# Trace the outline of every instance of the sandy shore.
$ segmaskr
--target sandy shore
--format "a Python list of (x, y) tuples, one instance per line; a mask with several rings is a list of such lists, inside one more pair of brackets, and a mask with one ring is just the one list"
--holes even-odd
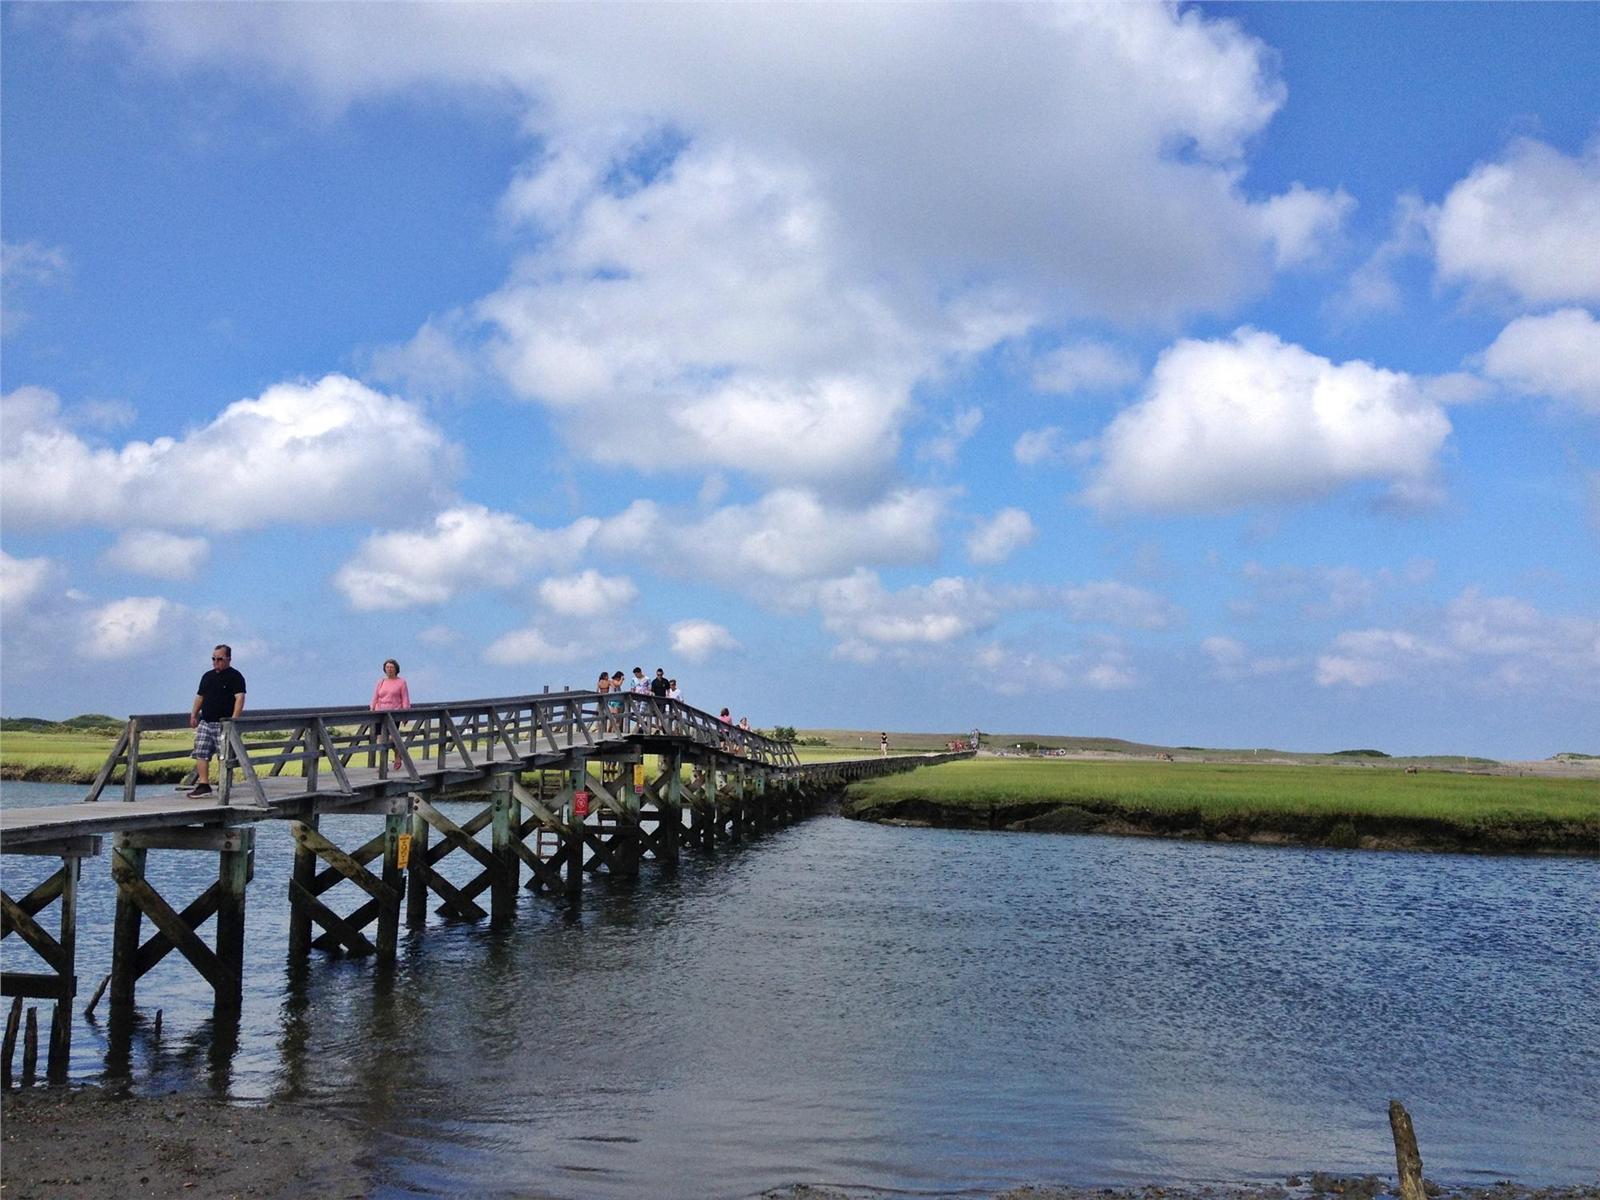
[(369, 1191), (363, 1140), (353, 1126), (319, 1109), (286, 1104), (242, 1105), (186, 1096), (120, 1097), (99, 1088), (44, 1088), (7, 1093), (0, 1104), (0, 1193), (5, 1200), (145, 1200), (174, 1197), (226, 1200), (245, 1197), (291, 1197), (321, 1200), (365, 1197)]
[[(8, 1092), (0, 1105), (0, 1194), (6, 1200), (156, 1200), (170, 1197), (224, 1200), (246, 1197), (291, 1197), (295, 1200), (357, 1200), (373, 1191), (365, 1140), (356, 1126), (319, 1108), (291, 1103), (235, 1104), (189, 1096), (123, 1097), (97, 1087)], [(1308, 1172), (1272, 1186), (1153, 1186), (1131, 1189), (1026, 1186), (995, 1193), (989, 1200), (1372, 1200), (1392, 1191), (1392, 1181), (1374, 1176), (1347, 1178)], [(1429, 1190), (1436, 1200), (1600, 1200), (1600, 1183), (1538, 1189), (1507, 1183), (1485, 1188)], [(761, 1193), (760, 1200), (887, 1200), (905, 1193), (797, 1184)], [(505, 1194), (518, 1194), (517, 1180), (505, 1181)], [(968, 1191), (961, 1200), (981, 1200)]]

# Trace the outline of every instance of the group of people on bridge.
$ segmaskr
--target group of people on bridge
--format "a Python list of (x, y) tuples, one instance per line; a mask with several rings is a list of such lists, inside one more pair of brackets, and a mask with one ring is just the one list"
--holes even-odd
[[(202, 675), (190, 711), (190, 725), (195, 731), (193, 754), (196, 765), (196, 782), (187, 794), (192, 798), (211, 796), (210, 763), (222, 751), (222, 722), (237, 719), (244, 711), (247, 695), (245, 678), (232, 664), (232, 646), (220, 643), (213, 648), (210, 668)], [(677, 680), (668, 678), (663, 667), (658, 667), (653, 678), (646, 678), (642, 667), (634, 667), (631, 682), (622, 671), (600, 672), (594, 689), (604, 697), (605, 733), (622, 733), (626, 706), (621, 696), (626, 692), (653, 696), (658, 699), (681, 700)], [(375, 686), (369, 707), (374, 712), (407, 710), (412, 703), (407, 682), (401, 675), (399, 662), (392, 657), (383, 661), (383, 674)], [(730, 709), (722, 707), (719, 720), (733, 726)], [(751, 731), (749, 717), (740, 718), (737, 726), (743, 731)], [(397, 753), (392, 764), (396, 769), (402, 765)]]

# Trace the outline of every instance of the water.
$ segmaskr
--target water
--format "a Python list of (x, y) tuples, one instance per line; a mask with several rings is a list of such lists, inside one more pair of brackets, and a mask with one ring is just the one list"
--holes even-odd
[[(441, 922), (403, 938), (399, 965), (385, 981), (370, 962), (321, 958), (297, 988), (285, 968), (290, 839), (282, 826), (262, 829), (249, 901), (245, 1006), (235, 1049), (212, 1044), (208, 991), (175, 954), (139, 983), (143, 1011), (165, 1010), (160, 1042), (145, 1027), (118, 1057), (102, 1023), (75, 1027), (73, 1078), (247, 1098), (294, 1097), (363, 1122), (381, 1195), (744, 1196), (794, 1181), (946, 1192), (1040, 1182), (1101, 1186), (1163, 1181), (1267, 1181), (1308, 1169), (1393, 1174), (1386, 1101), (1402, 1097), (1413, 1114), (1430, 1176), (1452, 1182), (1585, 1182), (1600, 1175), (1600, 862), (1199, 845), (1154, 840), (895, 829), (822, 817), (708, 861), (689, 851), (675, 877), (647, 867), (638, 885), (591, 886), (577, 913), (527, 893), (509, 930)], [(85, 994), (108, 968), (112, 891), (104, 858), (86, 861), (79, 968)], [(151, 852), (150, 877), (169, 899), (185, 903), (216, 872), (214, 855)], [(375, 819), (326, 818), (323, 829), (346, 847), (374, 833)], [(82, 790), (7, 784), (8, 806), (77, 796)], [(6, 857), (6, 892), (17, 896), (48, 863)], [(471, 870), (459, 853), (445, 862), (459, 883)], [(6, 963), (29, 956), (8, 938)]]

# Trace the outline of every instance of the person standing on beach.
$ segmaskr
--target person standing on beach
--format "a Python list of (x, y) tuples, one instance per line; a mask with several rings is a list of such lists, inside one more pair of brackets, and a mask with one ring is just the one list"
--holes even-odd
[(192, 706), (189, 723), (195, 731), (193, 754), (196, 764), (196, 786), (186, 794), (193, 799), (212, 795), (209, 778), (211, 758), (222, 750), (221, 722), (238, 718), (244, 709), (246, 700), (246, 682), (242, 674), (231, 666), (231, 646), (219, 644), (213, 649), (211, 669), (202, 674)]
[[(411, 707), (407, 682), (400, 675), (400, 668), (397, 660), (390, 658), (383, 662), (383, 677), (378, 681), (369, 708), (376, 712), (405, 710)], [(401, 768), (402, 762), (396, 747), (392, 765), (397, 769)]]
[(888, 740), (886, 731), (880, 734), (880, 757), (887, 757), (888, 751)]

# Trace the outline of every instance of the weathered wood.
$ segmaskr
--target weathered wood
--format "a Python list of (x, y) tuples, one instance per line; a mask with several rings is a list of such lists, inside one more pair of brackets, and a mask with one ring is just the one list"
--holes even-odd
[(3, 1039), (0, 1043), (0, 1072), (4, 1077), (4, 1083), (9, 1086), (16, 1044), (18, 1037), (23, 1008), (23, 997), (19, 995), (14, 999), (7, 1018)]
[(136, 873), (114, 857), (113, 876), (120, 889), (157, 928), (167, 936), (184, 956), (218, 993), (231, 990), (238, 986), (238, 980), (230, 979), (211, 947), (207, 946), (170, 905), (144, 878), (142, 872)]
[(64, 976), (54, 972), (27, 972), (7, 970), (0, 978), (4, 985), (0, 987), (0, 995), (14, 997), (19, 996), (35, 999), (60, 999), (68, 987), (75, 987), (75, 976)]
[(391, 964), (396, 960), (402, 899), (406, 883), (405, 875), (400, 865), (401, 838), (408, 833), (409, 815), (396, 814), (385, 817), (384, 856), (382, 871), (382, 883), (394, 897), (393, 904), (374, 900), (377, 905), (377, 952), (380, 964)]
[(69, 1069), (74, 1000), (77, 992), (76, 963), (76, 939), (81, 858), (65, 858), (60, 873), (62, 880), (60, 904), (59, 943), (62, 947), (64, 968), (61, 972), (61, 988), (53, 1014), (47, 1071), (52, 1080), (63, 1081)]
[(332, 910), (297, 881), (291, 880), (290, 885), (291, 896), (295, 902), (303, 906), (316, 922), (339, 939), (339, 943), (351, 954), (358, 956), (373, 953), (375, 948), (362, 932)]
[(252, 836), (252, 829), (242, 826), (211, 826), (127, 831), (118, 835), (118, 843), (124, 846), (152, 850), (164, 849), (221, 851), (237, 849), (246, 844)]
[(1389, 1108), (1389, 1117), (1395, 1149), (1400, 1187), (1400, 1200), (1426, 1200), (1422, 1161), (1410, 1116), (1399, 1100), (1390, 1099)]
[[(293, 864), (291, 869), (290, 910), (288, 941), (288, 953), (291, 963), (300, 963), (308, 956), (312, 941), (312, 915), (309, 907), (299, 902), (298, 893), (310, 894), (317, 870), (317, 855), (309, 842), (296, 837)], [(313, 814), (291, 825), (291, 835), (295, 825), (302, 825), (313, 832), (318, 829), (320, 818)]]
[[(206, 890), (179, 913), (179, 917), (190, 929), (197, 929), (213, 916), (217, 911), (221, 893), (221, 882), (212, 883)], [(142, 977), (167, 956), (175, 947), (173, 943), (164, 933), (157, 931), (139, 947), (136, 962), (136, 975)]]
[[(130, 733), (137, 726), (131, 720), (122, 730), (110, 753), (92, 781), (86, 802), (98, 802), (104, 789), (110, 781), (116, 765), (127, 746)], [(125, 779), (125, 789), (128, 781), (136, 778), (136, 771), (129, 770)], [(126, 793), (129, 799), (132, 793)]]
[(101, 982), (92, 993), (83, 1015), (87, 1018), (92, 1018), (94, 1011), (112, 979), (109, 972), (103, 976)]
[(22, 1064), (21, 1081), (23, 1086), (31, 1086), (35, 1080), (38, 1055), (38, 1023), (36, 1006), (29, 1006), (26, 1011), (24, 1042)]
[(501, 773), (494, 776), (492, 796), (492, 854), (495, 865), (492, 869), (491, 900), (491, 923), (502, 926), (514, 916), (517, 893), (520, 883), (519, 860), (512, 848), (515, 828), (514, 821), (517, 810), (512, 790), (513, 779), (510, 773)]
[[(110, 1002), (113, 1019), (131, 1015), (135, 999), (135, 989), (139, 975), (135, 966), (140, 944), (140, 928), (143, 915), (129, 888), (122, 886), (119, 879), (114, 920)], [(119, 866), (124, 876), (142, 878), (145, 871), (147, 851), (140, 847), (114, 845), (111, 854), (113, 878), (117, 878)]]
[(426, 871), (427, 886), (444, 901), (437, 911), (442, 915), (475, 921), (484, 919), (488, 913), (432, 868), (428, 867)]
[[(418, 798), (417, 809), (431, 826), (441, 834), (451, 846), (467, 853), (486, 869), (494, 869), (495, 861), (491, 850), (477, 841), (471, 834), (484, 827), (492, 820), (492, 807), (479, 814), (482, 819), (471, 832), (458, 825), (426, 799)], [(439, 852), (439, 858), (449, 851), (447, 847), (439, 846), (429, 853)]]
[(414, 809), (409, 819), (411, 839), (406, 901), (407, 923), (410, 928), (420, 928), (426, 924), (428, 888), (427, 882), (430, 827), (424, 817)]
[(36, 920), (9, 897), (0, 892), (0, 909), (3, 913), (3, 923), (6, 933), (15, 933), (47, 963), (57, 974), (71, 971), (64, 950), (56, 938), (49, 934)]
[(353, 857), (336, 846), (318, 831), (301, 822), (292, 822), (290, 831), (296, 842), (314, 851), (317, 856), (382, 904), (393, 906), (399, 904), (400, 898), (393, 890)]
[[(62, 893), (64, 886), (64, 872), (58, 871), (53, 873), (19, 901), (15, 902), (16, 906), (30, 916), (35, 916)], [(11, 931), (9, 921), (5, 921), (2, 936), (8, 935)], [(4, 896), (4, 892), (0, 890), (0, 896)]]
[(218, 873), (219, 895), (216, 919), (215, 954), (218, 962), (220, 979), (215, 988), (215, 1011), (223, 1013), (236, 1013), (242, 1006), (246, 898), (253, 844), (253, 831), (249, 848), (220, 851)]
[[(385, 852), (387, 833), (385, 829), (354, 850), (345, 852), (351, 860), (364, 867), (380, 858)], [(330, 865), (317, 871), (308, 888), (314, 895), (321, 895), (330, 890), (348, 877), (338, 867)]]

